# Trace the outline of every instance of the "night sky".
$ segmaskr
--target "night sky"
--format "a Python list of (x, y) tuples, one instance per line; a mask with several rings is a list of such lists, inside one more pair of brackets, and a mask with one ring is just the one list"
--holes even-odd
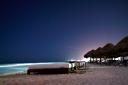
[(10, 63), (33, 62), (37, 62), (60, 61), (64, 61), (72, 59), (81, 59), (85, 53), (91, 49), (96, 48), (100, 46), (104, 46), (107, 43), (111, 43), (115, 44), (124, 37), (128, 35), (128, 3), (127, 1), (119, 0), (39, 0), (3, 0), (4, 2), (0, 1), (0, 63)]

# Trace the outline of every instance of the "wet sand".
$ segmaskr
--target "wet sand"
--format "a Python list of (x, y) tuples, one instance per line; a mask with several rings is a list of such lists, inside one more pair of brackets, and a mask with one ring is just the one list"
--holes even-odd
[(84, 73), (78, 73), (62, 74), (45, 75), (28, 75), (22, 74), (12, 75), (8, 76), (0, 77), (0, 85), (128, 85), (128, 67), (111, 66), (107, 66), (91, 65), (87, 65), (89, 66), (87, 71)]

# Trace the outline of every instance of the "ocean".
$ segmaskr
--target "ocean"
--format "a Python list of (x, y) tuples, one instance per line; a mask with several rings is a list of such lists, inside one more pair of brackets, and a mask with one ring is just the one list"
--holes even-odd
[(12, 74), (23, 73), (27, 73), (27, 70), (30, 65), (44, 64), (52, 64), (57, 63), (55, 64), (67, 63), (65, 62), (48, 62), (46, 63), (23, 63), (9, 64), (1, 64), (0, 67), (0, 76)]

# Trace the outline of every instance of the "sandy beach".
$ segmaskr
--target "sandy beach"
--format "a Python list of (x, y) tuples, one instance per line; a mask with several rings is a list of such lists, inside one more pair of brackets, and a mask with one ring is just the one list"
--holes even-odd
[(6, 76), (0, 77), (0, 85), (128, 85), (127, 82), (128, 84), (128, 67), (111, 66), (105, 66), (91, 65), (87, 65), (89, 66), (87, 71), (84, 73), (77, 73), (61, 74), (45, 75), (31, 75), (21, 74)]

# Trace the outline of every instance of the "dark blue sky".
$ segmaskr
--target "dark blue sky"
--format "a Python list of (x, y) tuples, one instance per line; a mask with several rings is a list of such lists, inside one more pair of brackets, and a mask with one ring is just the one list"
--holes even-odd
[(128, 3), (127, 1), (119, 0), (39, 0), (4, 0), (6, 1), (0, 3), (0, 24), (1, 22), (0, 29), (0, 63), (5, 63), (28, 62), (36, 62), (59, 61), (63, 61), (71, 59), (78, 59), (82, 58), (85, 53), (90, 49), (105, 45), (105, 44), (110, 42), (114, 44), (116, 44), (119, 40), (128, 35)]

